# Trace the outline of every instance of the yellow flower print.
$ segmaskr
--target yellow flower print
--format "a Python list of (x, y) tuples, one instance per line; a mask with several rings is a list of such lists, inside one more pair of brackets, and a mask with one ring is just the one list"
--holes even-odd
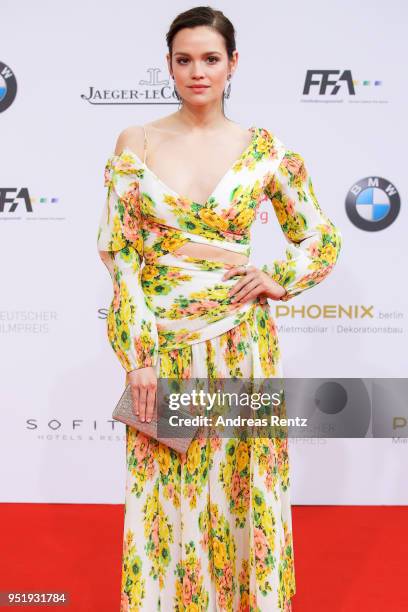
[(262, 516), (261, 522), (262, 528), (263, 526), (264, 531), (268, 533), (273, 530), (274, 525), (273, 522), (271, 515), (267, 512), (265, 512)]
[(287, 220), (287, 214), (283, 207), (280, 205), (275, 205), (276, 214), (280, 225), (283, 225)]
[(175, 197), (168, 194), (163, 194), (163, 199), (164, 203), (168, 204), (173, 207), (176, 206), (177, 200)]
[(154, 495), (150, 495), (147, 499), (144, 510), (145, 514), (145, 519), (147, 527), (145, 525), (145, 533), (147, 536), (150, 531), (150, 527), (147, 525), (152, 522), (154, 513), (156, 512), (155, 503), (155, 499)]
[(124, 301), (122, 300), (120, 312), (123, 324), (131, 322), (132, 316), (132, 308), (130, 302), (131, 301)]
[(138, 601), (141, 597), (142, 591), (143, 591), (141, 582), (137, 581), (132, 587), (130, 592), (131, 594), (132, 601)]
[(121, 224), (119, 216), (115, 215), (113, 222), (112, 239), (111, 243), (111, 247), (113, 251), (118, 251), (126, 246), (126, 241), (123, 236)]
[(164, 445), (160, 445), (160, 447), (158, 455), (158, 460), (160, 468), (161, 473), (165, 476), (168, 472), (170, 467), (171, 461), (170, 456), (170, 452), (169, 448)]
[(149, 217), (152, 217), (156, 216), (155, 205), (154, 201), (144, 193), (140, 194), (140, 208), (143, 214)]
[(166, 283), (163, 282), (163, 283), (159, 280), (155, 280), (155, 281), (151, 283), (148, 293), (154, 295), (154, 294), (159, 295), (168, 293), (170, 288), (168, 285), (166, 288)]
[(163, 251), (172, 252), (176, 250), (182, 245), (186, 242), (186, 239), (181, 237), (175, 236), (177, 237), (170, 237), (166, 238), (162, 241), (160, 245)]
[(256, 141), (256, 146), (257, 152), (262, 153), (267, 153), (269, 149), (270, 145), (269, 141), (264, 137), (259, 136)]
[(338, 251), (337, 250), (332, 244), (326, 244), (324, 248), (321, 251), (321, 259), (328, 261), (330, 263), (334, 263), (336, 260)]
[(123, 301), (129, 301), (130, 295), (129, 296), (129, 291), (126, 283), (122, 280), (120, 285), (121, 299)]
[(237, 467), (239, 472), (240, 472), (246, 468), (248, 464), (249, 457), (247, 444), (245, 442), (241, 442), (238, 446), (237, 453)]
[(230, 481), (232, 477), (232, 471), (233, 471), (231, 462), (226, 462), (223, 468), (222, 475), (224, 482), (230, 483)]
[(139, 233), (137, 236), (136, 240), (134, 240), (133, 239), (132, 244), (137, 252), (137, 254), (138, 252), (142, 258), (143, 254), (143, 249), (144, 247), (143, 238)]
[(202, 300), (206, 299), (217, 300), (222, 300), (226, 298), (228, 294), (228, 289), (224, 286), (218, 286), (218, 285), (208, 289), (204, 291), (190, 293), (190, 297), (193, 299)]
[(226, 549), (225, 544), (217, 539), (213, 539), (213, 546), (214, 564), (217, 569), (221, 569), (224, 567), (226, 559)]
[(234, 221), (234, 225), (238, 227), (239, 228), (243, 228), (249, 225), (251, 221), (252, 221), (254, 217), (254, 213), (253, 209), (247, 208), (246, 208), (235, 217)]
[(141, 568), (140, 559), (136, 557), (130, 565), (131, 574), (132, 574), (134, 578), (137, 578), (139, 576)]
[(257, 180), (254, 185), (252, 189), (251, 194), (252, 199), (257, 200), (261, 197), (262, 193), (262, 188), (259, 180)]
[(159, 535), (163, 542), (161, 545), (161, 548), (165, 547), (169, 537), (169, 530), (168, 526), (165, 521), (160, 521), (159, 530)]
[(113, 310), (111, 306), (108, 312), (107, 321), (107, 327), (108, 337), (111, 343), (112, 343), (115, 337), (115, 315)]
[(125, 323), (121, 323), (118, 327), (118, 338), (119, 344), (122, 350), (124, 351), (128, 351), (130, 347), (130, 333), (128, 325)]
[(228, 227), (228, 221), (222, 218), (216, 213), (212, 210), (207, 208), (202, 208), (198, 214), (201, 219), (208, 225), (217, 229), (222, 230), (226, 230)]
[(158, 274), (158, 268), (152, 265), (145, 265), (143, 269), (143, 280), (145, 281), (154, 279)]
[(201, 457), (201, 449), (198, 441), (194, 439), (188, 450), (187, 461), (187, 467), (188, 471), (192, 474), (195, 472), (199, 465)]
[(262, 514), (265, 510), (266, 508), (265, 501), (263, 495), (257, 494), (257, 492), (256, 491), (253, 497), (253, 504), (256, 511)]

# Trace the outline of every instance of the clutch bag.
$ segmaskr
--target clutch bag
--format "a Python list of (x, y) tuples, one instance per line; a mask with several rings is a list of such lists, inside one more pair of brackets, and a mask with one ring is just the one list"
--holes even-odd
[[(150, 423), (146, 421), (142, 422), (134, 413), (131, 392), (130, 384), (127, 384), (123, 393), (113, 411), (112, 418), (125, 424), (156, 440), (181, 453), (185, 453), (196, 433), (198, 427), (194, 428), (192, 427), (184, 428), (183, 437), (158, 437), (158, 430), (157, 407), (157, 395), (155, 409)], [(191, 417), (189, 412), (184, 415)]]

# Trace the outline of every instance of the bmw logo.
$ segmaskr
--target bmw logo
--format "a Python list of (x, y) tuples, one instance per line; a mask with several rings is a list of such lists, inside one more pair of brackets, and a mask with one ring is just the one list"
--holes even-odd
[(5, 111), (13, 102), (15, 98), (17, 90), (17, 82), (13, 72), (6, 64), (0, 62), (0, 112)]
[(346, 212), (351, 222), (360, 229), (367, 231), (378, 231), (386, 228), (394, 222), (399, 213), (400, 207), (400, 197), (398, 192), (394, 185), (386, 179), (379, 177), (367, 177), (355, 183), (348, 192), (346, 199)]

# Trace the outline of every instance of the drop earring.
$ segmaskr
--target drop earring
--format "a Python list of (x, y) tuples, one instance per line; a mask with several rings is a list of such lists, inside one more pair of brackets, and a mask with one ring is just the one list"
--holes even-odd
[(174, 77), (172, 74), (171, 77), (173, 80), (173, 87), (175, 95), (179, 102), (180, 104), (182, 99), (177, 90), (174, 81)]
[(226, 89), (224, 92), (224, 98), (227, 99), (230, 97), (231, 89), (231, 74), (229, 74), (227, 78), (228, 82), (228, 84)]

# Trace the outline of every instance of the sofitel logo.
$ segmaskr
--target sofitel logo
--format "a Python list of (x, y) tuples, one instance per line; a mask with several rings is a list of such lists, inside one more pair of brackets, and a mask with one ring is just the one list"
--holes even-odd
[(45, 441), (82, 441), (87, 443), (92, 441), (111, 442), (122, 442), (126, 440), (126, 436), (124, 425), (110, 418), (97, 420), (74, 418), (67, 415), (64, 419), (53, 417), (45, 417), (44, 419), (34, 418), (27, 418), (25, 422), (25, 430), (32, 432), (28, 435), (34, 435), (38, 440)]
[(136, 89), (101, 89), (94, 87), (90, 87), (88, 95), (82, 94), (81, 98), (94, 105), (134, 105), (138, 104), (142, 105), (165, 104), (173, 105), (178, 103), (173, 87), (170, 83), (168, 78), (163, 79), (159, 77), (161, 70), (160, 68), (147, 68), (148, 79), (141, 79)]
[[(67, 422), (63, 422), (58, 418), (51, 418), (45, 423), (36, 418), (30, 418), (26, 420), (26, 429), (31, 430), (39, 430), (48, 429), (52, 431), (61, 430), (70, 430), (74, 431), (83, 428), (84, 422), (89, 430), (97, 431), (100, 422), (96, 420), (88, 421), (78, 418), (72, 418), (71, 420), (67, 416)], [(107, 419), (102, 423), (109, 424), (108, 428), (113, 432), (118, 422), (112, 419)]]

